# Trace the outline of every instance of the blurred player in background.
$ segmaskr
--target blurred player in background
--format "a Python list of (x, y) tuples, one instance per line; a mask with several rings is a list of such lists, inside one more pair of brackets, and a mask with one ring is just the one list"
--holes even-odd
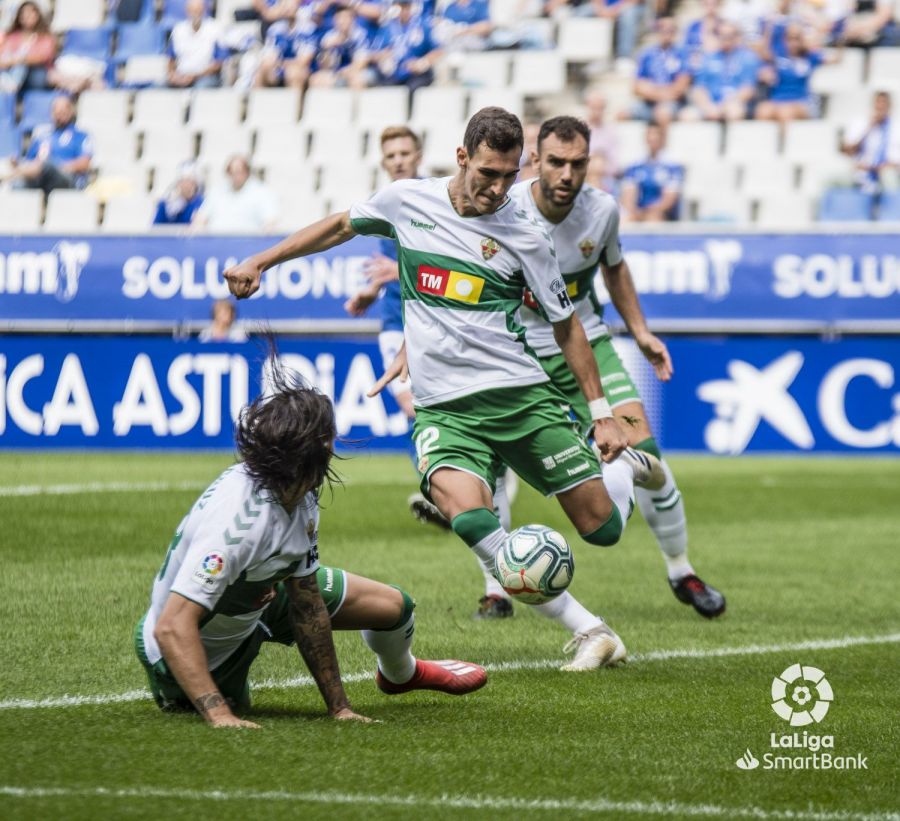
[[(331, 248), (361, 233), (393, 238), (398, 241), (406, 344), (398, 359), (375, 387), (376, 391), (405, 369), (406, 354), (416, 402), (415, 434), (423, 492), (437, 505), (454, 530), (489, 569), (509, 535), (494, 512), (494, 481), (501, 464), (507, 464), (539, 491), (556, 497), (585, 542), (601, 546), (618, 542), (633, 505), (633, 483), (659, 488), (666, 478), (655, 457), (630, 450), (602, 392), (596, 361), (562, 280), (550, 236), (510, 202), (507, 194), (517, 175), (524, 139), (519, 118), (500, 108), (484, 108), (470, 119), (456, 157), (458, 171), (451, 178), (396, 181), (361, 203), (300, 230), (223, 273), (233, 294), (246, 299), (258, 290), (263, 271), (280, 262)], [(529, 287), (553, 324), (553, 333), (588, 402), (597, 449), (607, 463), (602, 475), (598, 459), (563, 411), (564, 401), (526, 345), (517, 318), (523, 286)], [(619, 636), (567, 592), (536, 608), (574, 633), (575, 659), (561, 669), (577, 672), (620, 662), (627, 652)]]
[(250, 707), (249, 671), (264, 642), (296, 644), (325, 701), (330, 716), (339, 719), (369, 721), (352, 710), (342, 684), (331, 629), (359, 630), (378, 659), (376, 685), (388, 695), (426, 688), (456, 695), (474, 691), (486, 683), (486, 672), (477, 665), (455, 661), (430, 662), (415, 659), (410, 651), (414, 629), (414, 601), (401, 589), (318, 564), (319, 490), (336, 479), (331, 466), (336, 430), (332, 401), (316, 390), (292, 383), (281, 373), (274, 355), (269, 362), (273, 391), (255, 400), (243, 413), (236, 429), (236, 446), (242, 462), (227, 469), (203, 493), (180, 524), (152, 589), (151, 605), (135, 632), (135, 646), (159, 708), (170, 711), (193, 709), (215, 727), (258, 727), (234, 714)]

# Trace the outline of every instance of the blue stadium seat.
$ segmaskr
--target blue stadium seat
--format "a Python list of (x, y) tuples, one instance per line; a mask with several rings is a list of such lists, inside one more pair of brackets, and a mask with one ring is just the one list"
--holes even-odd
[(825, 192), (819, 207), (819, 220), (824, 222), (865, 221), (872, 219), (872, 213), (873, 199), (871, 195), (854, 188), (831, 188)]
[(122, 24), (118, 28), (118, 44), (114, 58), (117, 63), (123, 63), (133, 56), (164, 53), (165, 33), (162, 28), (152, 23), (140, 22), (136, 23)]
[(886, 192), (881, 195), (878, 213), (878, 222), (900, 222), (900, 190), (896, 191)]
[(99, 60), (106, 60), (109, 56), (111, 40), (111, 30), (105, 27), (100, 28), (71, 29), (65, 33), (63, 53), (84, 56)]
[(50, 112), (52, 100), (60, 92), (52, 91), (37, 90), (24, 93), (21, 119), (19, 125), (20, 131), (26, 132), (30, 131), (37, 125), (50, 122)]
[(0, 132), (4, 131), (14, 126), (14, 122), (16, 98), (15, 93), (9, 92), (0, 92)]
[[(185, 10), (186, 0), (163, 0), (161, 23), (166, 29), (170, 29), (179, 21), (186, 19), (187, 15)], [(208, 14), (212, 5), (211, 0), (206, 0), (205, 5)]]
[(19, 132), (13, 127), (0, 127), (0, 159), (7, 158), (13, 156), (19, 157), (21, 144)]

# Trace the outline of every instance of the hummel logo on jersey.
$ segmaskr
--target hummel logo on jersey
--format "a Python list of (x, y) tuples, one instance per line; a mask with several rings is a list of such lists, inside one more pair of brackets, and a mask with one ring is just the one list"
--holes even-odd
[(433, 231), (437, 228), (436, 224), (429, 223), (425, 222), (412, 218), (411, 217), (410, 221), (411, 227), (422, 229), (429, 231)]
[(485, 260), (490, 260), (502, 249), (495, 239), (488, 237), (486, 237), (481, 240), (481, 249), (482, 255)]
[(583, 258), (587, 259), (591, 256), (596, 247), (594, 241), (588, 238), (581, 242), (578, 246), (582, 254)]
[(478, 304), (484, 285), (484, 279), (470, 274), (424, 265), (420, 265), (418, 269), (417, 282), (417, 291), (471, 304)]

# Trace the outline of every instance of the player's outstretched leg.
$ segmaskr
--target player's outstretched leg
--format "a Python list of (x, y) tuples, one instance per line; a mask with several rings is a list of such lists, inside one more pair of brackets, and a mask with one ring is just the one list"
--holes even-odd
[[(485, 586), (485, 593), (479, 600), (478, 607), (474, 615), (475, 619), (499, 619), (512, 617), (514, 612), (511, 599), (494, 575), (491, 568), (479, 561), (479, 566), (484, 578)], [(505, 467), (496, 480), (496, 487), (493, 498), (494, 504), (494, 513), (504, 531), (509, 532), (511, 525), (511, 500), (508, 491), (510, 484), (514, 484), (515, 474)]]
[(669, 583), (676, 597), (684, 603), (693, 606), (698, 613), (707, 618), (714, 618), (725, 612), (726, 600), (722, 593), (698, 577), (688, 558), (688, 541), (686, 517), (684, 503), (671, 470), (658, 451), (655, 441), (651, 438), (635, 446), (636, 452), (656, 457), (664, 475), (664, 482), (656, 489), (636, 489), (636, 500), (642, 514), (655, 536), (667, 567)]
[(574, 658), (559, 669), (569, 672), (589, 671), (601, 667), (613, 667), (625, 662), (627, 653), (624, 643), (621, 639), (600, 617), (593, 614), (580, 604), (567, 590), (547, 603), (534, 606), (537, 611), (561, 624), (572, 632), (573, 638), (562, 648), (565, 653), (575, 652)]

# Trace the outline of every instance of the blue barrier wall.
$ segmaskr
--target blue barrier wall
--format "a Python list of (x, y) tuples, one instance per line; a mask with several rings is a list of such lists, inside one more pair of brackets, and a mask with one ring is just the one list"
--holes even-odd
[[(900, 453), (900, 337), (867, 336), (830, 342), (808, 337), (726, 337), (690, 336), (667, 339), (675, 362), (675, 378), (663, 387), (630, 340), (617, 341), (617, 347), (640, 387), (652, 423), (664, 448), (725, 453), (762, 451), (813, 452)], [(241, 406), (260, 391), (262, 351), (256, 344), (221, 345), (143, 336), (6, 336), (0, 337), (0, 446), (9, 448), (54, 447), (193, 448), (230, 447), (232, 422)], [(371, 400), (364, 395), (382, 368), (374, 339), (321, 337), (280, 343), (287, 364), (334, 398), (340, 434), (377, 449), (402, 449), (407, 446), (406, 421), (388, 394)]]

